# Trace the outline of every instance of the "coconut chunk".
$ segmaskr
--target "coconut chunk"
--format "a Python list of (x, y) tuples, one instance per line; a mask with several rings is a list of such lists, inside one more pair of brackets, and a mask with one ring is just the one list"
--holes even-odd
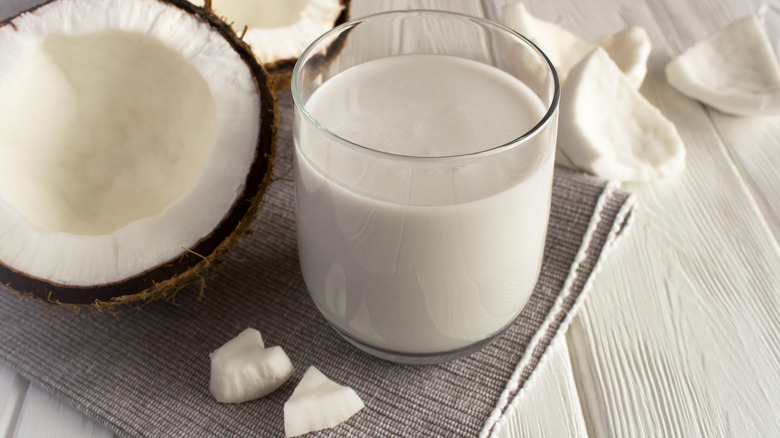
[(672, 86), (684, 94), (723, 112), (738, 115), (761, 115), (780, 114), (780, 67), (765, 29), (756, 16), (748, 16), (734, 22), (710, 36), (696, 43), (668, 64), (666, 68), (667, 79)]
[(219, 403), (240, 403), (260, 398), (276, 390), (291, 377), (294, 372), (294, 368), (290, 360), (281, 347), (276, 346), (265, 349), (260, 332), (254, 329), (248, 329), (210, 354), (211, 362), (211, 375), (209, 387), (212, 394)]
[(210, 354), (212, 362), (216, 362), (223, 364), (231, 361), (235, 357), (240, 355), (244, 352), (256, 349), (265, 349), (261, 333), (257, 330), (252, 328), (247, 328), (234, 338), (229, 341)]
[(361, 399), (351, 388), (335, 383), (312, 365), (305, 373), (301, 380), (284, 406), (284, 419), (285, 433), (288, 438), (319, 430), (333, 428), (351, 417), (365, 406)]
[(626, 29), (615, 34), (604, 35), (593, 42), (588, 42), (556, 24), (542, 20), (530, 14), (522, 2), (504, 6), (502, 13), (502, 24), (513, 29), (533, 41), (548, 57), (555, 67), (561, 83), (565, 82), (570, 70), (597, 46), (602, 46), (613, 60), (626, 75), (633, 87), (638, 89), (644, 79), (647, 69), (646, 65), (651, 49), (651, 42), (645, 29), (637, 26)]
[(606, 179), (624, 181), (644, 181), (675, 174), (684, 168), (685, 149), (683, 143), (674, 125), (640, 94), (602, 48), (596, 48), (572, 70), (566, 83), (562, 89), (559, 119), (558, 151), (576, 165)]
[(652, 47), (648, 33), (644, 28), (637, 26), (633, 26), (617, 33), (609, 35), (604, 35), (596, 40), (596, 44), (604, 49), (615, 63), (625, 75), (632, 87), (638, 89), (644, 80), (647, 72), (647, 63)]

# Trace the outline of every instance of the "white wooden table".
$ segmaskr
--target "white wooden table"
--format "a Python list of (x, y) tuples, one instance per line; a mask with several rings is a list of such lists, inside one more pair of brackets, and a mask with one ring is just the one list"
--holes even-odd
[[(566, 335), (557, 341), (521, 395), (510, 421), (500, 431), (505, 437), (757, 437), (780, 436), (780, 196), (780, 117), (743, 118), (728, 116), (700, 105), (671, 89), (662, 72), (667, 62), (687, 47), (735, 19), (758, 11), (760, 0), (526, 0), (532, 14), (557, 23), (588, 40), (635, 24), (646, 28), (653, 42), (648, 77), (640, 91), (676, 125), (687, 146), (687, 171), (673, 179), (624, 187), (637, 194), (640, 207), (632, 230), (609, 257)], [(113, 434), (8, 369), (0, 367), (0, 437), (105, 437)], [(453, 9), (498, 19), (502, 5), (516, 0), (354, 0), (353, 17), (378, 10), (417, 7)], [(768, 24), (773, 43), (780, 44), (780, 0), (771, 0)], [(40, 0), (0, 0), (0, 15), (4, 16)]]

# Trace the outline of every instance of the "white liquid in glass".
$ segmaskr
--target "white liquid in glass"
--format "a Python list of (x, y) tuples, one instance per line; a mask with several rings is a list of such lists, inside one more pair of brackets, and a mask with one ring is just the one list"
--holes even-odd
[(501, 153), (457, 161), (458, 165), (444, 165), (447, 156), (470, 154), (503, 145), (526, 133), (541, 120), (546, 110), (540, 99), (521, 81), (497, 69), (474, 61), (443, 55), (404, 55), (369, 61), (337, 74), (315, 91), (306, 103), (306, 108), (323, 127), (343, 138), (368, 148), (400, 155), (439, 158), (416, 159), (381, 156), (341, 146), (304, 121), (296, 138), (296, 184), (299, 257), (307, 288), (323, 315), (341, 331), (373, 347), (400, 353), (431, 353), (461, 349), (497, 334), (515, 319), (533, 290), (540, 267), (548, 217), (554, 154), (550, 149), (526, 154), (527, 163), (511, 163)]

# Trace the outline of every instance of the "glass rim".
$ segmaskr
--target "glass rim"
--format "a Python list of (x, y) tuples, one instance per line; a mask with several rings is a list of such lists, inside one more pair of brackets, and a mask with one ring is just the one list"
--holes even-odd
[[(520, 33), (512, 29), (488, 19), (458, 12), (441, 10), (425, 9), (410, 9), (408, 10), (391, 10), (368, 15), (350, 20), (325, 32), (308, 45), (299, 57), (293, 69), (291, 80), (291, 92), (294, 104), (303, 115), (307, 122), (311, 123), (317, 130), (336, 142), (365, 153), (375, 154), (388, 158), (425, 161), (429, 162), (463, 158), (471, 158), (499, 153), (503, 151), (520, 147), (528, 142), (546, 127), (550, 123), (558, 109), (561, 91), (560, 81), (556, 69), (548, 57), (537, 45)], [(492, 28), (501, 32), (509, 34), (527, 46), (543, 60), (553, 80), (553, 96), (544, 114), (534, 126), (519, 136), (502, 144), (477, 151), (450, 155), (440, 155), (428, 156), (399, 154), (380, 150), (352, 141), (337, 134), (320, 123), (308, 110), (301, 96), (297, 83), (301, 72), (302, 66), (319, 45), (331, 37), (367, 21), (393, 15), (400, 16), (409, 15), (448, 16), (473, 22), (488, 28)]]

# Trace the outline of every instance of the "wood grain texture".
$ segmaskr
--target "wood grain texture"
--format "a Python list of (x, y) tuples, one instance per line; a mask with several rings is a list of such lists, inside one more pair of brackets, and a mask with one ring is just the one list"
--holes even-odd
[(560, 437), (587, 437), (588, 432), (577, 392), (565, 337), (560, 335), (549, 346), (544, 358), (511, 406), (509, 415), (496, 426), (497, 436), (509, 438)]
[[(723, 115), (681, 95), (668, 85), (662, 71), (667, 62), (687, 47), (735, 19), (756, 11), (757, 2), (707, 2), (693, 1), (646, 2), (645, 6), (609, 1), (615, 14), (578, 11), (578, 22), (601, 28), (615, 28), (614, 15), (625, 25), (638, 24), (647, 27), (654, 44), (643, 94), (676, 124), (688, 148), (687, 170), (682, 175), (665, 181), (626, 186), (639, 195), (640, 208), (633, 231), (612, 254), (568, 334), (575, 375), (591, 437), (705, 437), (774, 436), (780, 428), (780, 348), (780, 274), (780, 254), (777, 243), (777, 170), (778, 118), (740, 118)], [(574, 30), (582, 34), (590, 33), (573, 22)]]
[(0, 364), (0, 438), (9, 438), (13, 436), (21, 409), (22, 404), (26, 395), (29, 383), (19, 375)]
[(731, 158), (741, 178), (745, 183), (776, 241), (780, 239), (780, 165), (780, 146), (777, 142), (780, 129), (780, 117), (743, 118), (726, 115), (712, 110), (710, 114), (725, 153)]
[(21, 414), (16, 428), (15, 437), (32, 437), (65, 438), (79, 437), (90, 438), (108, 438), (114, 436), (111, 432), (89, 419), (73, 408), (65, 404), (59, 399), (35, 385), (30, 385), (21, 410)]

